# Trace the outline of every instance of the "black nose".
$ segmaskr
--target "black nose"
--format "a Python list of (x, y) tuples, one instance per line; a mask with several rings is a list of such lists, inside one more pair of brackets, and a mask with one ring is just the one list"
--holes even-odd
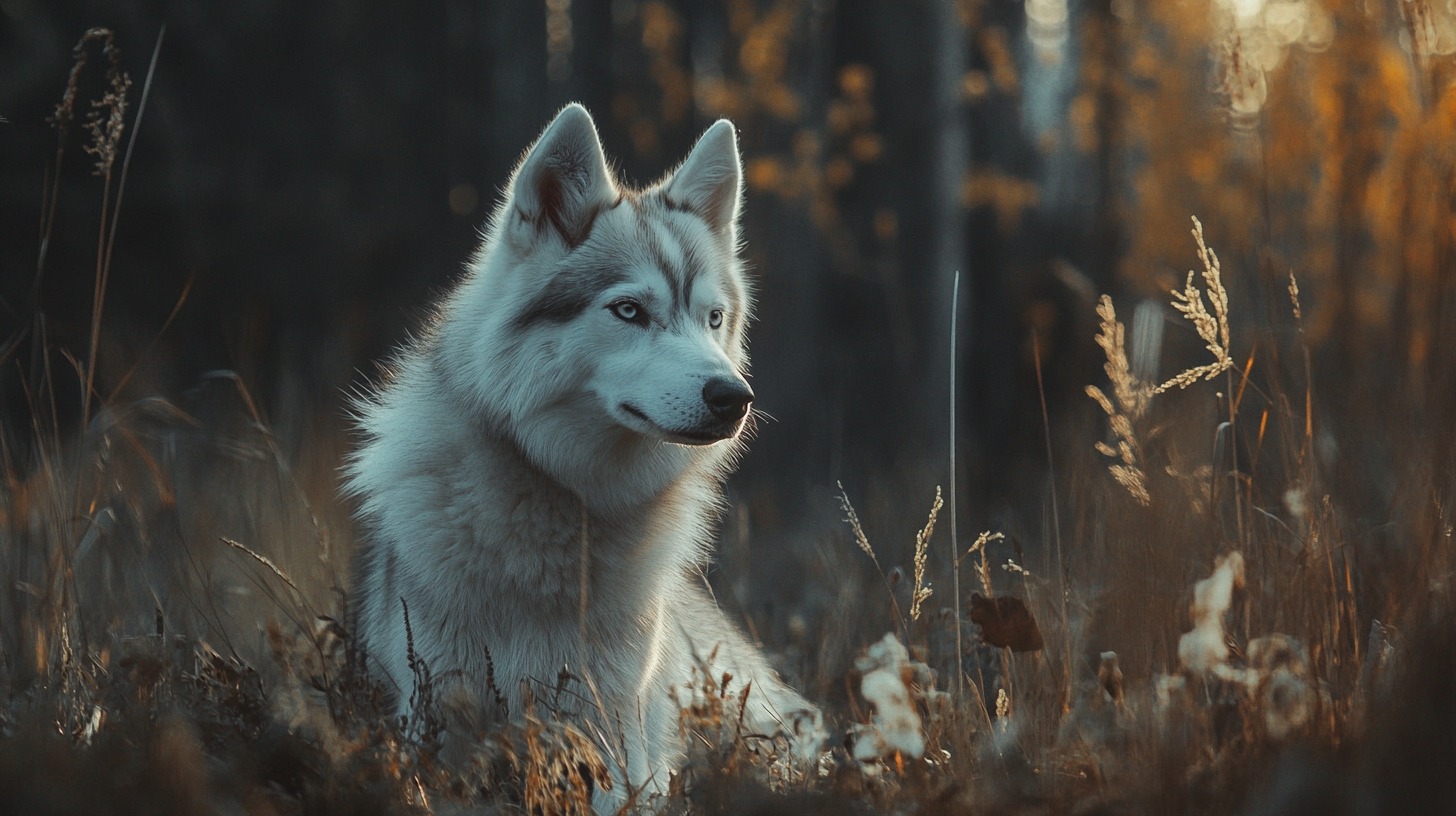
[(715, 417), (723, 421), (737, 421), (745, 416), (754, 397), (752, 390), (742, 380), (725, 378), (715, 378), (707, 381), (703, 390), (703, 399)]

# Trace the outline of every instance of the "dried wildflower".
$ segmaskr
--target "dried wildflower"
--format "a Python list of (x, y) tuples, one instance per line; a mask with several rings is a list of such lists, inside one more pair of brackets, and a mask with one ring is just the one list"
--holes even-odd
[(853, 754), (856, 760), (867, 761), (889, 756), (897, 752), (917, 759), (924, 755), (925, 745), (920, 718), (912, 703), (912, 691), (907, 679), (915, 676), (916, 665), (910, 661), (907, 649), (893, 634), (887, 633), (880, 641), (872, 645), (856, 662), (856, 666), (862, 673), (861, 694), (875, 706), (876, 713), (871, 724), (853, 730)]
[(928, 552), (928, 543), (933, 533), (938, 513), (943, 505), (940, 487), (938, 485), (926, 525), (916, 536), (914, 563), (914, 588), (911, 601), (911, 620), (918, 620), (922, 603), (933, 594), (932, 589), (923, 582)]
[(1293, 310), (1293, 315), (1297, 323), (1302, 323), (1302, 312), (1299, 294), (1299, 290), (1295, 276), (1291, 269), (1289, 276), (1289, 284), (1288, 288)]
[(1249, 666), (1256, 680), (1248, 687), (1262, 714), (1266, 732), (1274, 739), (1281, 740), (1303, 728), (1314, 716), (1318, 696), (1310, 682), (1309, 654), (1302, 643), (1291, 636), (1276, 633), (1250, 641), (1246, 650)]
[(1156, 388), (1154, 393), (1162, 393), (1174, 387), (1185, 388), (1201, 379), (1210, 380), (1234, 365), (1229, 352), (1228, 301), (1227, 292), (1222, 283), (1220, 262), (1215, 252), (1205, 244), (1202, 225), (1195, 216), (1192, 231), (1198, 246), (1198, 255), (1204, 267), (1203, 275), (1209, 306), (1204, 305), (1203, 294), (1194, 283), (1194, 272), (1190, 270), (1183, 291), (1174, 290), (1172, 306), (1190, 321), (1214, 357), (1214, 362), (1184, 371)]
[(1223, 617), (1231, 604), (1234, 589), (1244, 584), (1244, 559), (1237, 550), (1217, 558), (1213, 575), (1196, 583), (1191, 613), (1194, 623), (1193, 629), (1179, 637), (1178, 652), (1180, 663), (1189, 671), (1197, 673), (1213, 672), (1227, 663), (1228, 649), (1224, 638)]

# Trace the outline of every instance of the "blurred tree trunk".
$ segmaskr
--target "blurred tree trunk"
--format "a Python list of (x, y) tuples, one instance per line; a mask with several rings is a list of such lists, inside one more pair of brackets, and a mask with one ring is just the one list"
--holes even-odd
[(1118, 187), (1123, 169), (1120, 159), (1123, 142), (1121, 128), (1124, 112), (1120, 85), (1124, 72), (1124, 27), (1112, 12), (1111, 0), (1097, 0), (1086, 8), (1088, 35), (1082, 43), (1087, 52), (1078, 63), (1096, 61), (1099, 81), (1096, 87), (1096, 160), (1094, 202), (1095, 211), (1091, 216), (1077, 219), (1077, 223), (1090, 224), (1092, 233), (1084, 236), (1083, 253), (1073, 261), (1085, 270), (1102, 292), (1110, 289), (1122, 251), (1122, 236)]
[(486, 110), (492, 113), (483, 136), (492, 156), (519, 156), (536, 138), (555, 110), (547, 73), (545, 10), (538, 4), (502, 3), (478, 14), (479, 41), (490, 56), (489, 75), (491, 79)]
[(878, 258), (879, 271), (840, 269), (834, 291), (825, 293), (841, 329), (836, 379), (843, 385), (831, 390), (843, 407), (846, 472), (870, 473), (912, 464), (923, 469), (927, 455), (943, 456), (947, 427), (947, 385), (951, 277), (966, 264), (965, 216), (960, 191), (969, 163), (970, 135), (961, 90), (967, 59), (967, 33), (951, 0), (917, 0), (893, 5), (867, 0), (844, 0), (836, 5), (836, 67), (864, 66), (873, 74), (874, 132), (883, 144), (883, 161), (861, 169), (862, 176), (840, 198), (847, 228), (862, 236), (860, 254)]
[(570, 80), (567, 84), (567, 97), (584, 104), (597, 120), (598, 128), (605, 132), (611, 119), (613, 89), (620, 79), (612, 73), (616, 46), (613, 3), (576, 0), (571, 5), (572, 37)]
[[(752, 341), (755, 358), (766, 362), (755, 367), (753, 385), (760, 397), (759, 406), (774, 419), (759, 430), (766, 443), (757, 447), (786, 452), (790, 457), (776, 462), (760, 454), (748, 457), (744, 470), (767, 478), (776, 485), (775, 495), (785, 513), (792, 514), (806, 491), (832, 484), (835, 478), (843, 402), (833, 388), (840, 327), (826, 321), (833, 298), (825, 241), (805, 202), (748, 188), (744, 229), (750, 270), (758, 280)], [(832, 45), (835, 12), (831, 4), (806, 4), (796, 9), (792, 37), (804, 46), (792, 50), (782, 79), (798, 102), (798, 115), (792, 121), (758, 110), (748, 120), (737, 122), (745, 159), (774, 153), (807, 137), (823, 139), (827, 88), (833, 87), (834, 67)], [(724, 52), (737, 46), (724, 17), (705, 10), (698, 12), (691, 55), (695, 75), (722, 73), (724, 67), (712, 64), (715, 53), (731, 64), (737, 56)], [(776, 444), (770, 438), (782, 434), (785, 438)]]
[[(930, 172), (929, 205), (933, 239), (922, 298), (927, 326), (932, 328), (924, 357), (929, 368), (922, 381), (933, 386), (925, 389), (920, 427), (928, 429), (927, 449), (938, 451), (937, 437), (944, 441), (951, 432), (949, 416), (950, 405), (949, 374), (953, 359), (958, 363), (977, 327), (957, 320), (957, 336), (951, 339), (952, 312), (968, 315), (972, 312), (962, 307), (973, 289), (965, 284), (971, 274), (995, 274), (995, 270), (968, 270), (966, 216), (961, 189), (970, 168), (970, 137), (962, 88), (968, 61), (967, 33), (960, 19), (955, 0), (937, 0), (930, 9), (931, 47), (929, 111), (932, 122), (932, 147)], [(957, 273), (963, 278), (956, 300), (951, 300)], [(946, 475), (953, 486), (960, 478), (957, 471)], [(956, 427), (957, 436), (966, 429)]]

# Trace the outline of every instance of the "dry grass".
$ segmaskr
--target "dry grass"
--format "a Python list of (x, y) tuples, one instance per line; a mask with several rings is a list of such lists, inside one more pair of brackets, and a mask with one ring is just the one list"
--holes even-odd
[(1108, 466), (1112, 477), (1145, 506), (1152, 500), (1147, 491), (1147, 478), (1140, 465), (1141, 455), (1133, 423), (1143, 417), (1155, 390), (1139, 381), (1133, 373), (1126, 351), (1126, 328), (1118, 319), (1110, 297), (1102, 295), (1097, 306), (1100, 330), (1095, 340), (1108, 359), (1104, 367), (1112, 387), (1115, 403), (1096, 385), (1087, 385), (1085, 391), (1107, 415), (1116, 446), (1101, 442), (1096, 443), (1096, 451), (1118, 461)]
[(914, 586), (911, 596), (911, 620), (919, 620), (922, 604), (934, 593), (925, 580), (925, 571), (928, 558), (928, 543), (933, 534), (938, 515), (943, 505), (940, 488), (937, 486), (935, 497), (925, 526), (916, 534), (915, 541), (914, 568)]
[[(1428, 484), (1430, 524), (1413, 568), (1433, 581), (1419, 598), (1383, 598), (1370, 589), (1389, 566), (1367, 556), (1345, 533), (1351, 522), (1310, 471), (1296, 471), (1269, 505), (1258, 470), (1215, 460), (1190, 479), (1176, 432), (1148, 432), (1137, 448), (1147, 495), (1130, 494), (1091, 458), (1070, 469), (1081, 506), (1068, 532), (1081, 546), (1064, 571), (1015, 551), (1011, 538), (985, 532), (968, 547), (980, 581), (967, 631), (982, 630), (963, 659), (945, 651), (955, 621), (922, 614), (932, 580), (950, 569), (931, 555), (939, 496), (924, 527), (908, 536), (913, 580), (891, 568), (869, 600), (890, 610), (897, 631), (857, 633), (865, 652), (845, 682), (855, 691), (837, 718), (853, 738), (806, 768), (770, 741), (741, 728), (745, 692), (728, 678), (699, 677), (693, 699), (680, 701), (690, 759), (665, 798), (633, 797), (648, 812), (1181, 812), (1221, 813), (1288, 800), (1294, 805), (1392, 794), (1376, 745), (1420, 752), (1440, 750), (1409, 698), (1446, 669), (1438, 641), (1450, 635), (1451, 520), (1436, 481)], [(517, 726), (482, 733), (462, 758), (442, 750), (443, 719), (431, 719), (431, 667), (419, 666), (421, 715), (401, 722), (382, 710), (340, 616), (331, 530), (289, 467), (235, 378), (222, 378), (226, 406), (208, 412), (158, 401), (104, 406), (89, 431), (27, 473), (8, 465), (5, 486), (6, 581), (16, 588), (4, 629), (10, 700), (0, 740), (0, 803), (25, 812), (416, 812), (446, 812), (480, 803), (532, 813), (588, 813), (593, 790), (612, 784), (603, 747), (573, 724), (530, 711)], [(1118, 395), (1117, 413), (1149, 429), (1189, 423), (1177, 405)], [(1114, 362), (1123, 343), (1109, 302), (1103, 301), (1110, 375), (1130, 370)], [(862, 522), (842, 493), (851, 540), (880, 567)], [(1197, 582), (1231, 558), (1241, 571), (1215, 591)], [(1251, 438), (1236, 414), (1232, 438), (1272, 446), (1267, 432)], [(1020, 647), (1013, 620), (1022, 614), (1038, 634)], [(961, 671), (963, 695), (948, 693), (947, 671)], [(1144, 394), (1142, 387), (1112, 384), (1113, 394)], [(73, 774), (92, 780), (80, 788), (60, 782)]]

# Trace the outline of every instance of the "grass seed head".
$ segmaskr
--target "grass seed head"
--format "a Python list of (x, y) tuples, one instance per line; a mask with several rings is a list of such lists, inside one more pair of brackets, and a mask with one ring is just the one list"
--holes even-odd
[(104, 28), (94, 28), (87, 31), (76, 44), (73, 50), (73, 61), (61, 99), (49, 119), (63, 141), (74, 119), (80, 77), (88, 63), (87, 46), (95, 42), (102, 43), (102, 52), (107, 61), (105, 90), (101, 98), (90, 102), (91, 111), (85, 116), (85, 125), (91, 137), (83, 149), (95, 157), (95, 175), (109, 176), (116, 157), (121, 137), (125, 129), (125, 115), (128, 104), (128, 93), (132, 83), (130, 76), (120, 68), (120, 51), (112, 31)]
[[(1111, 298), (1105, 294), (1100, 297), (1096, 310), (1099, 320), (1099, 333), (1094, 337), (1107, 359), (1104, 368), (1121, 412), (1136, 421), (1144, 414), (1153, 395), (1153, 388), (1135, 377), (1126, 349), (1126, 328), (1118, 319)], [(1109, 414), (1114, 413), (1106, 408)]]
[(938, 514), (943, 505), (941, 490), (938, 485), (926, 525), (916, 535), (914, 563), (914, 586), (911, 605), (911, 620), (919, 620), (922, 603), (932, 595), (933, 591), (924, 581), (925, 569), (928, 556), (928, 543), (933, 533)]
[(1120, 461), (1108, 466), (1112, 476), (1141, 504), (1147, 506), (1151, 500), (1146, 485), (1146, 477), (1141, 467), (1138, 443), (1132, 423), (1144, 414), (1154, 392), (1151, 387), (1134, 376), (1126, 353), (1125, 328), (1117, 319), (1111, 299), (1103, 294), (1097, 308), (1101, 330), (1095, 339), (1107, 358), (1104, 368), (1109, 378), (1116, 402), (1096, 386), (1086, 386), (1085, 393), (1096, 402), (1108, 417), (1110, 427), (1117, 440), (1116, 448), (1102, 442), (1094, 443), (1098, 452)]
[[(1192, 233), (1198, 246), (1198, 255), (1203, 266), (1203, 280), (1206, 291), (1200, 291), (1194, 282), (1194, 271), (1189, 272), (1183, 290), (1172, 290), (1172, 306), (1190, 321), (1214, 358), (1213, 362), (1183, 371), (1156, 388), (1154, 393), (1163, 393), (1175, 387), (1182, 389), (1200, 380), (1210, 380), (1234, 365), (1230, 353), (1230, 335), (1228, 321), (1228, 295), (1221, 279), (1221, 266), (1217, 255), (1205, 242), (1202, 225), (1195, 216)], [(1203, 304), (1206, 293), (1209, 306)]]
[(877, 564), (879, 563), (865, 533), (858, 516), (851, 503), (842, 482), (837, 482), (840, 491), (839, 502), (845, 514), (845, 520), (850, 524), (858, 546), (867, 555)]
[(987, 597), (994, 597), (994, 592), (992, 588), (991, 573), (987, 548), (991, 542), (1005, 539), (1004, 533), (993, 533), (988, 530), (981, 533), (961, 558), (977, 553), (981, 554), (978, 566), (978, 572), (982, 585), (983, 591)]
[(1302, 319), (1302, 311), (1300, 299), (1300, 293), (1297, 281), (1292, 269), (1289, 274), (1289, 280), (1288, 291), (1291, 300), (1293, 317), (1303, 332)]

